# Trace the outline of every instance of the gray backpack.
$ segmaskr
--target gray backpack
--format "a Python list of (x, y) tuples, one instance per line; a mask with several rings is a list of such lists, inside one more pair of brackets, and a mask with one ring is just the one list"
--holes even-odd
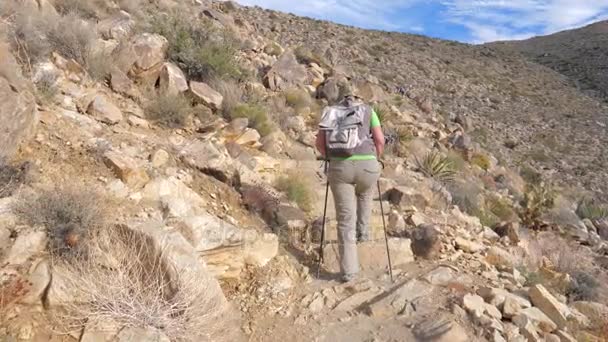
[(319, 127), (320, 131), (325, 132), (326, 144), (326, 155), (330, 157), (349, 157), (355, 154), (375, 154), (375, 147), (371, 138), (370, 124), (371, 116), (371, 108), (362, 103), (343, 104), (339, 105), (326, 107), (323, 112)]

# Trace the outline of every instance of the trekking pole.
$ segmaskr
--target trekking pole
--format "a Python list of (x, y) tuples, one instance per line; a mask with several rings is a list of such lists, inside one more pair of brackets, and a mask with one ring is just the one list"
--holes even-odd
[(322, 265), (324, 256), (324, 249), (325, 231), (325, 227), (327, 210), (328, 198), (329, 188), (328, 171), (328, 167), (329, 161), (326, 154), (324, 167), (324, 171), (326, 176), (326, 185), (325, 194), (324, 207), (322, 223), (321, 237), (321, 241), (319, 251), (319, 258), (317, 268), (317, 278), (319, 278), (321, 265)]
[[(388, 260), (389, 272), (391, 280), (391, 282), (394, 282), (392, 269), (392, 265), (389, 246), (387, 230), (385, 220), (384, 212), (383, 208), (382, 195), (380, 185), (380, 181), (378, 178), (377, 184), (381, 213), (383, 226), (386, 245), (386, 248)], [(384, 168), (384, 165), (381, 161), (382, 168)]]

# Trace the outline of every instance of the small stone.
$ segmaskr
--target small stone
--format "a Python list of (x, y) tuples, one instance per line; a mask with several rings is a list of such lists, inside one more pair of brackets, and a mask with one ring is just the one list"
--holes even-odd
[(223, 96), (219, 93), (206, 84), (201, 82), (190, 81), (190, 90), (196, 99), (206, 105), (215, 110), (221, 109), (223, 100)]
[(310, 312), (315, 313), (322, 311), (324, 307), (324, 297), (320, 295), (319, 295), (309, 304), (308, 308)]
[(123, 119), (123, 115), (120, 109), (113, 104), (106, 96), (101, 95), (97, 95), (90, 104), (87, 110), (87, 113), (93, 116), (98, 120), (105, 123), (110, 124), (115, 124), (119, 122)]
[(475, 253), (480, 251), (484, 249), (486, 247), (485, 246), (476, 242), (472, 241), (463, 238), (457, 237), (455, 241), (457, 247), (465, 252), (470, 253)]
[(138, 166), (136, 162), (131, 158), (113, 151), (109, 151), (104, 154), (104, 162), (115, 174), (119, 178), (127, 185), (132, 188), (137, 189), (141, 188), (147, 184), (150, 179), (146, 172)]
[(482, 316), (486, 310), (486, 304), (483, 299), (483, 298), (477, 295), (473, 294), (466, 294), (463, 299), (463, 305), (466, 310), (473, 316), (478, 318)]
[(153, 167), (159, 168), (160, 167), (165, 165), (169, 160), (169, 153), (162, 149), (157, 149), (151, 156), (150, 161)]
[(434, 285), (440, 285), (444, 286), (448, 284), (454, 277), (454, 270), (448, 267), (441, 266), (425, 275), (423, 279)]
[(48, 262), (47, 260), (41, 259), (35, 266), (32, 271), (28, 276), (28, 280), (30, 284), (29, 290), (26, 294), (21, 301), (21, 303), (33, 305), (34, 304), (42, 304), (41, 299), (51, 280), (51, 274)]

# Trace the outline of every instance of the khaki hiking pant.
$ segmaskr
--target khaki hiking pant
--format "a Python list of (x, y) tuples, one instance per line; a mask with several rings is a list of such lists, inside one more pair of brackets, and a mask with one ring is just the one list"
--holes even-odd
[(329, 166), (328, 178), (334, 199), (338, 225), (339, 250), (341, 271), (343, 275), (353, 275), (359, 272), (359, 265), (357, 249), (357, 240), (366, 241), (370, 239), (370, 222), (374, 187), (380, 175), (380, 167), (377, 160), (359, 160), (357, 161), (330, 161)]

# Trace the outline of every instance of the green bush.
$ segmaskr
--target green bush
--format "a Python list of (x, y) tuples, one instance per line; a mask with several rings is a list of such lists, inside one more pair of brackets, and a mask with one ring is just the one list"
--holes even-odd
[(188, 118), (192, 112), (192, 108), (191, 103), (184, 95), (180, 94), (175, 95), (162, 92), (155, 92), (149, 96), (152, 99), (146, 104), (145, 108), (146, 116), (151, 120), (170, 127), (183, 127), (187, 122)]
[(274, 130), (274, 126), (270, 120), (269, 121), (268, 115), (265, 109), (259, 105), (241, 104), (236, 106), (230, 114), (230, 119), (239, 118), (247, 118), (249, 121), (249, 126), (254, 128), (263, 136), (270, 134)]
[(288, 198), (292, 201), (298, 204), (301, 209), (308, 212), (313, 209), (314, 197), (313, 188), (307, 178), (296, 172), (292, 172), (287, 175), (280, 177), (276, 183), (276, 188), (281, 191), (286, 193)]
[(428, 177), (433, 178), (441, 182), (449, 182), (454, 180), (456, 173), (453, 166), (451, 161), (446, 157), (442, 156), (438, 151), (432, 151), (427, 153), (424, 158), (420, 160), (416, 156), (416, 162), (418, 170), (424, 174)]
[(491, 163), (489, 157), (483, 154), (477, 153), (476, 155), (475, 153), (471, 159), (471, 163), (479, 167), (483, 170), (487, 172), (491, 165)]
[(214, 78), (222, 79), (231, 78), (237, 78), (242, 75), (242, 71), (239, 67), (236, 60), (237, 44), (236, 38), (227, 30), (221, 30), (214, 26), (208, 19), (185, 20), (183, 13), (176, 10), (164, 15), (155, 14), (150, 17), (147, 30), (161, 35), (169, 40), (168, 58), (175, 63), (185, 72), (189, 79), (209, 81)]
[(576, 214), (582, 219), (598, 220), (608, 218), (608, 207), (599, 204), (594, 200), (584, 199), (579, 202), (576, 210)]
[(297, 110), (310, 106), (312, 101), (311, 97), (307, 91), (302, 89), (292, 89), (285, 91), (284, 96), (287, 104)]

